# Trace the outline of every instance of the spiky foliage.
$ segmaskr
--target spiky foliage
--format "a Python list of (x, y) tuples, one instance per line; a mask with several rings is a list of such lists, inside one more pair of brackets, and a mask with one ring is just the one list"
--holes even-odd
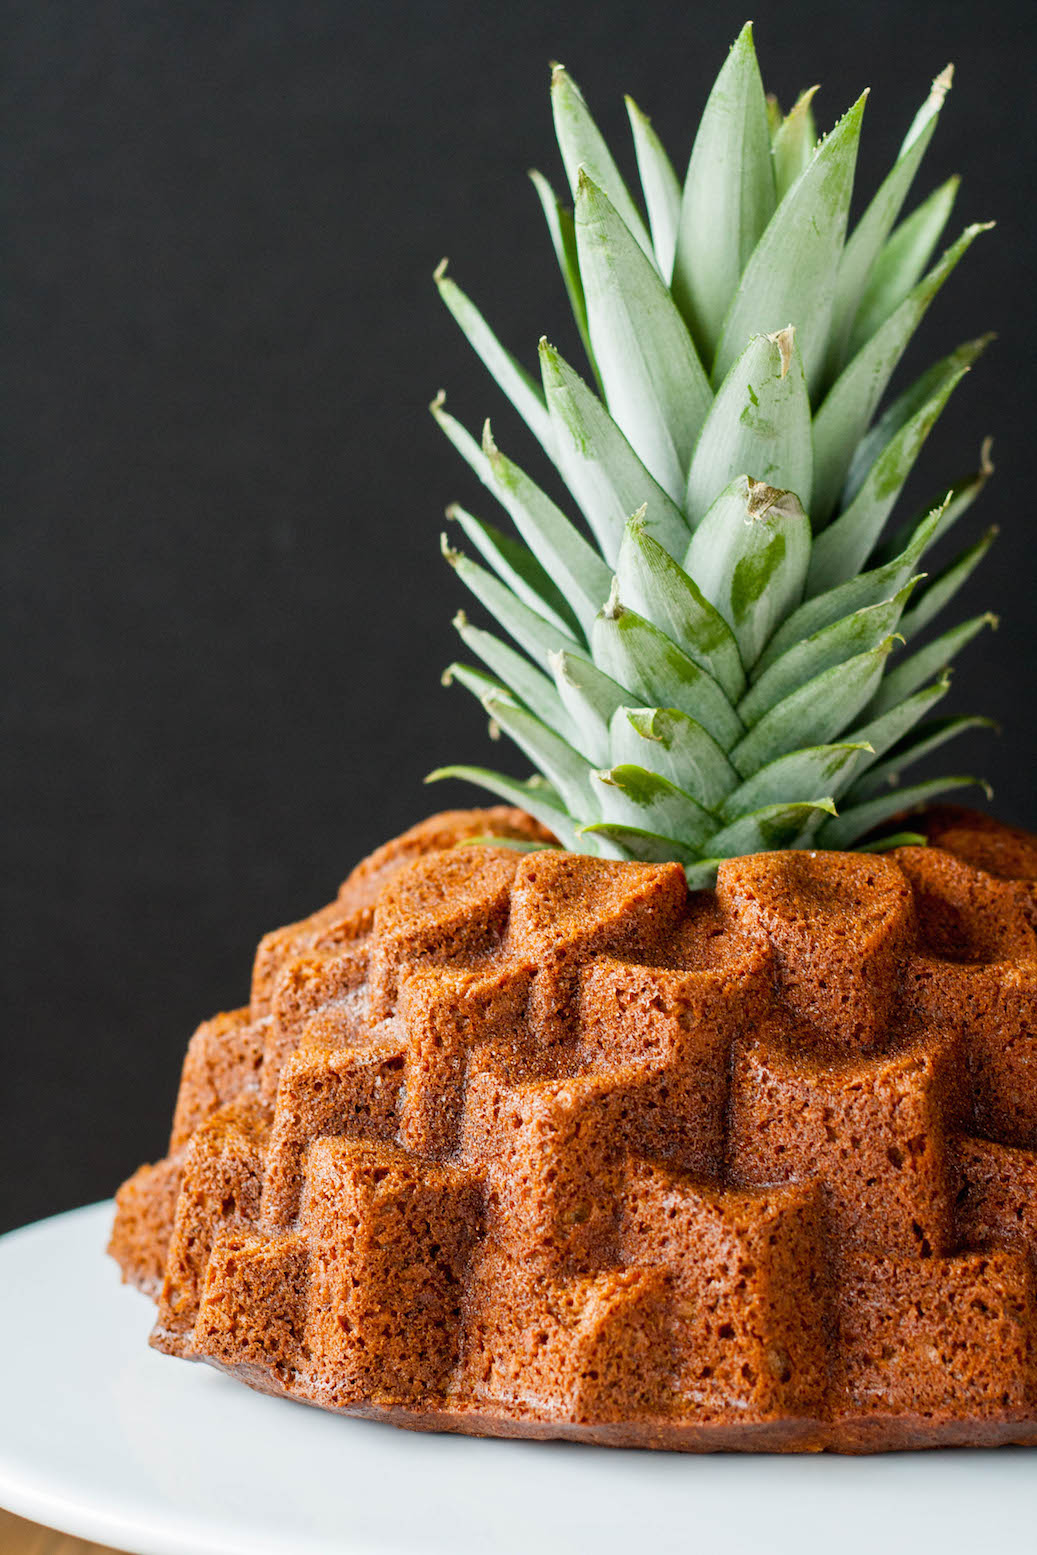
[(896, 224), (951, 82), (949, 69), (938, 78), (907, 134), (894, 165), (851, 233), (846, 235), (864, 97), (818, 142), (807, 92), (786, 116), (765, 95), (748, 25), (724, 63), (699, 125), (683, 189), (650, 123), (628, 98), (647, 223), (567, 72), (553, 68), (554, 123), (575, 207), (559, 201), (541, 174), (532, 174), (596, 389), (543, 338), (538, 384), (501, 345), (478, 310), (440, 266), (436, 283), (462, 330), (557, 468), (584, 523), (574, 520), (495, 444), (488, 422), (478, 442), (435, 400), (434, 417), (512, 520), (518, 540), (456, 506), (449, 512), (487, 565), (443, 546), (458, 575), (518, 647), (458, 616), (460, 637), (486, 669), (456, 663), (447, 674), (469, 689), (539, 770), (527, 783), (480, 768), (451, 766), (431, 775), (465, 777), (532, 812), (570, 849), (612, 857), (683, 862), (693, 884), (709, 882), (719, 859), (771, 847), (852, 847), (895, 813), (972, 779), (951, 777), (894, 788), (906, 767), (979, 719), (926, 717), (948, 689), (948, 662), (992, 617), (965, 620), (920, 648), (916, 641), (973, 570), (993, 536), (988, 534), (935, 576), (925, 576), (924, 557), (974, 501), (990, 471), (989, 461), (885, 539), (886, 523), (930, 429), (987, 339), (962, 344), (879, 411), (888, 383), (929, 304), (983, 227), (971, 226), (931, 264), (958, 187), (952, 178)]

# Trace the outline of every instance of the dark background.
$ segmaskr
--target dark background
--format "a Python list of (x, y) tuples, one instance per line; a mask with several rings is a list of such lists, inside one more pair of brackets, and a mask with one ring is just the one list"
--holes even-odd
[[(439, 762), (491, 757), (480, 712), (463, 691), (439, 691), (462, 591), (437, 555), (443, 505), (459, 495), (485, 513), (474, 483), (424, 410), (439, 385), (470, 427), (491, 412), (500, 445), (541, 469), (517, 423), (435, 296), (430, 273), (440, 256), (527, 361), (542, 331), (575, 354), (565, 298), (525, 168), (537, 164), (562, 186), (547, 102), (547, 61), (564, 59), (629, 168), (624, 89), (650, 113), (682, 172), (698, 112), (743, 16), (741, 5), (566, 0), (552, 6), (279, 0), (190, 4), (31, 0), (5, 6), (4, 154), (8, 169), (6, 613), (8, 664), (3, 811), (6, 835), (0, 1224), (9, 1225), (105, 1195), (141, 1160), (162, 1154), (184, 1041), (203, 1015), (244, 1001), (253, 946), (262, 932), (319, 906), (358, 857), (434, 808), (480, 800), (457, 784), (425, 792), (421, 777)], [(961, 534), (1000, 521), (1002, 538), (947, 622), (991, 605), (1003, 623), (963, 657), (950, 706), (994, 714), (1006, 734), (959, 746), (951, 763), (987, 773), (1003, 817), (1033, 826), (1034, 700), (1033, 302), (1035, 137), (1029, 74), (1037, 32), (1033, 3), (757, 3), (752, 7), (765, 79), (784, 101), (818, 78), (823, 127), (871, 84), (858, 189), (874, 188), (938, 68), (953, 58), (960, 73), (914, 195), (959, 169), (966, 178), (951, 227), (996, 215), (1000, 229), (977, 244), (929, 314), (915, 368), (990, 326), (1001, 338), (957, 394), (927, 448), (900, 517), (973, 465), (982, 433), (994, 432), (999, 474)]]

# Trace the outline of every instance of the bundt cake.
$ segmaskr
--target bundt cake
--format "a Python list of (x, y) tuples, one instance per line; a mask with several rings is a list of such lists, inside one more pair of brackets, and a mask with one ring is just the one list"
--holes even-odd
[(153, 1346), (216, 1366), (269, 1393), (409, 1427), (689, 1450), (869, 1451), (960, 1444), (1037, 1443), (1037, 839), (961, 809), (934, 809), (921, 819), (930, 843), (876, 855), (786, 849), (722, 862), (715, 890), (688, 891), (682, 867), (598, 859), (541, 847), (544, 831), (519, 812), (502, 808), (437, 815), (376, 852), (350, 875), (333, 904), (260, 943), (249, 1006), (204, 1023), (189, 1043), (167, 1159), (141, 1168), (120, 1190), (111, 1248), (127, 1279), (158, 1301)]

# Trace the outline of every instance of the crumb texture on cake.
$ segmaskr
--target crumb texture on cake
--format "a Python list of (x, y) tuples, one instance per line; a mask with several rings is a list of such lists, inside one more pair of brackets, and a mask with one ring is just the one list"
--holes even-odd
[(931, 843), (882, 856), (784, 851), (724, 862), (715, 891), (688, 893), (682, 869), (466, 842), (486, 835), (542, 842), (547, 835), (519, 811), (497, 808), (436, 815), (363, 861), (328, 908), (261, 941), (249, 1006), (203, 1023), (189, 1043), (167, 1159), (141, 1168), (120, 1190), (111, 1247), (127, 1278), (157, 1299), (156, 1348), (224, 1368), (252, 1386), (324, 1407), (422, 1428), (700, 1450), (841, 1450), (1037, 1442), (1037, 839), (967, 811), (941, 807), (923, 818)]

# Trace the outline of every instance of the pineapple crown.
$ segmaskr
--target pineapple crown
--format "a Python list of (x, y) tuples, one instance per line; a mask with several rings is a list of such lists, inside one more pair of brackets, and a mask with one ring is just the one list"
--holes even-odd
[(440, 265), (435, 278), (446, 305), (563, 480), (583, 522), (575, 522), (495, 444), (488, 421), (478, 441), (435, 399), (434, 418), (512, 520), (518, 540), (456, 505), (447, 510), (487, 565), (442, 543), (447, 560), (516, 646), (458, 614), (454, 625), (483, 668), (457, 663), (445, 675), (469, 689), (539, 770), (526, 782), (470, 765), (441, 768), (429, 778), (464, 777), (533, 814), (570, 850), (612, 858), (681, 862), (692, 886), (711, 884), (720, 859), (775, 847), (878, 848), (923, 839), (907, 831), (862, 844), (892, 816), (973, 779), (958, 775), (895, 787), (907, 766), (983, 718), (927, 716), (948, 690), (950, 661), (994, 617), (977, 615), (916, 646), (990, 546), (993, 530), (931, 577), (922, 560), (975, 500), (992, 470), (986, 443), (977, 469), (889, 535), (885, 525), (931, 427), (990, 336), (964, 343), (879, 410), (893, 372), (933, 298), (984, 226), (971, 225), (930, 265), (958, 190), (953, 177), (897, 223), (952, 80), (950, 66), (935, 81), (886, 177), (850, 235), (846, 231), (865, 96), (819, 141), (808, 90), (787, 115), (764, 93), (749, 24), (744, 27), (717, 78), (697, 132), (683, 189), (649, 119), (627, 98), (647, 224), (568, 72), (555, 65), (551, 85), (555, 126), (574, 206), (558, 200), (543, 175), (531, 173), (589, 364), (594, 387), (542, 338), (538, 384), (499, 342), (481, 314)]

